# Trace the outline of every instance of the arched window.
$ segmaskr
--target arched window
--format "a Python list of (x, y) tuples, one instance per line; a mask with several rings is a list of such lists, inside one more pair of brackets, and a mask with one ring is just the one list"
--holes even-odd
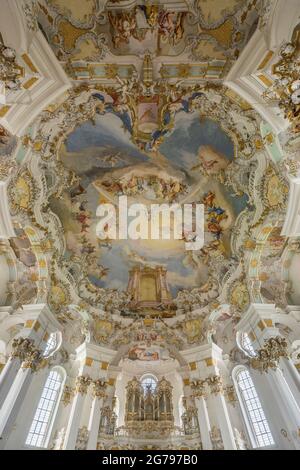
[(254, 357), (256, 356), (256, 352), (253, 346), (248, 334), (246, 333), (242, 333), (240, 337), (240, 345), (242, 350), (248, 355), (252, 357)]
[(149, 390), (152, 392), (154, 391), (157, 385), (157, 380), (154, 376), (150, 375), (145, 375), (141, 380), (141, 384), (143, 388), (145, 393)]
[(248, 370), (244, 367), (238, 367), (234, 375), (234, 379), (236, 384), (238, 395), (250, 437), (254, 448), (274, 445), (274, 440), (269, 427), (268, 423), (251, 377)]
[(59, 337), (57, 332), (53, 332), (55, 333), (51, 333), (47, 341), (43, 355), (44, 357), (48, 357), (55, 352), (58, 347), (59, 341)]
[(64, 380), (63, 374), (59, 369), (55, 369), (50, 371), (45, 384), (32, 422), (26, 441), (26, 445), (38, 447), (46, 447), (48, 438), (51, 430), (51, 426), (53, 422), (57, 408)]

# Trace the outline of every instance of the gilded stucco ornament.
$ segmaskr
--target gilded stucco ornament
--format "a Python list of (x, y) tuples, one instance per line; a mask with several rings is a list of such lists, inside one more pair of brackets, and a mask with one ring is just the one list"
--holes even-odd
[(20, 212), (31, 214), (33, 214), (33, 209), (34, 205), (38, 192), (37, 186), (35, 185), (34, 178), (29, 169), (25, 167), (20, 170), (19, 173), (10, 180), (8, 190), (10, 207), (13, 214)]
[(262, 189), (264, 200), (265, 206), (271, 210), (282, 209), (284, 208), (287, 201), (288, 191), (288, 185), (283, 175), (278, 174), (273, 166), (270, 164), (266, 170), (265, 175), (262, 182)]
[(183, 331), (186, 336), (189, 343), (192, 343), (199, 342), (205, 338), (204, 332), (203, 329), (203, 318), (199, 317), (200, 318), (191, 319), (183, 322), (182, 325)]
[(75, 390), (73, 387), (66, 385), (64, 388), (62, 399), (62, 403), (66, 406), (70, 404), (75, 394)]
[(90, 377), (86, 376), (78, 376), (77, 378), (76, 376), (75, 389), (76, 393), (82, 394), (83, 395), (87, 393), (89, 385), (90, 385), (91, 381), (92, 381)]
[(15, 339), (14, 339), (12, 343), (12, 355), (11, 353), (12, 358), (18, 358), (22, 361), (24, 361), (27, 355), (33, 350), (34, 344), (33, 340), (32, 340), (28, 338), (19, 337)]
[(276, 337), (272, 337), (266, 340), (265, 341), (265, 346), (257, 351), (257, 356), (251, 359), (251, 363), (252, 367), (261, 371), (262, 372), (266, 372), (270, 369), (276, 369), (278, 366), (280, 358), (289, 358), (288, 349), (288, 345), (286, 339), (280, 336)]
[(92, 392), (93, 396), (99, 398), (103, 398), (106, 396), (105, 393), (107, 386), (107, 381), (104, 379), (99, 379), (97, 380), (92, 382)]
[(224, 446), (221, 432), (219, 428), (217, 428), (214, 424), (211, 429), (210, 434), (213, 450), (224, 450)]
[(273, 74), (276, 78), (272, 86), (267, 89), (263, 95), (267, 102), (273, 104), (278, 104), (279, 108), (283, 111), (284, 117), (290, 120), (292, 132), (296, 133), (300, 133), (300, 70), (299, 49), (300, 41), (299, 28), (294, 34), (291, 42), (284, 43), (280, 49), (278, 62), (273, 65)]
[(224, 389), (224, 394), (227, 401), (233, 406), (235, 406), (238, 401), (238, 398), (235, 389), (234, 385), (227, 385)]
[(215, 395), (218, 394), (223, 394), (224, 392), (224, 386), (223, 381), (221, 376), (218, 375), (214, 375), (209, 377), (205, 380), (210, 389), (210, 392)]
[(37, 20), (38, 10), (38, 4), (37, 0), (25, 0), (27, 1), (23, 3), (22, 7), (26, 20), (27, 26), (29, 30), (30, 31), (35, 33), (39, 29)]
[(233, 283), (233, 284), (231, 288), (230, 299), (230, 303), (240, 312), (245, 310), (249, 304), (250, 300), (250, 298), (247, 286), (245, 282), (245, 280), (238, 280)]
[(20, 79), (24, 74), (24, 69), (18, 65), (16, 57), (16, 51), (12, 48), (4, 45), (0, 38), (0, 91), (1, 89), (1, 82), (5, 84), (3, 86), (9, 90), (15, 91), (20, 89), (21, 85)]
[(93, 339), (98, 343), (108, 343), (114, 331), (115, 327), (114, 323), (104, 318), (100, 318), (95, 316), (93, 320), (91, 328), (92, 332)]
[(206, 385), (205, 387), (206, 382), (205, 380), (197, 379), (198, 380), (193, 380), (191, 383), (191, 388), (193, 392), (193, 396), (197, 398), (202, 397), (204, 397), (205, 398), (207, 394), (206, 391)]
[(48, 360), (47, 359), (43, 357), (43, 353), (39, 350), (38, 349), (34, 349), (27, 354), (25, 359), (21, 366), (24, 369), (31, 369), (31, 372), (35, 372), (47, 366), (48, 362)]
[(87, 445), (89, 435), (89, 431), (87, 428), (87, 426), (81, 426), (83, 427), (79, 428), (76, 442), (75, 449), (76, 450), (85, 450)]

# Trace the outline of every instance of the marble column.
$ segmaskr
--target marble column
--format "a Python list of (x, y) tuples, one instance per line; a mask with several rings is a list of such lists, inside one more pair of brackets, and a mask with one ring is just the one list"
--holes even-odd
[(69, 418), (66, 431), (63, 448), (65, 450), (74, 450), (76, 445), (77, 437), (79, 429), (82, 412), (85, 398), (91, 381), (90, 377), (81, 375), (76, 378), (76, 382), (75, 395), (73, 399)]
[(92, 385), (93, 389), (93, 400), (90, 415), (88, 427), (89, 434), (87, 446), (87, 450), (96, 450), (101, 416), (101, 409), (103, 405), (103, 399), (105, 396), (105, 392), (107, 384), (104, 380), (99, 379), (99, 380), (94, 381)]

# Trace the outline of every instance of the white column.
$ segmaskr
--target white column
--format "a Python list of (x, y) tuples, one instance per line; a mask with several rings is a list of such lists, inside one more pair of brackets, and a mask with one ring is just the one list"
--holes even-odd
[(214, 410), (214, 414), (216, 418), (221, 434), (224, 447), (225, 450), (236, 450), (237, 448), (233, 431), (227, 407), (225, 399), (223, 395), (223, 382), (221, 376), (217, 374), (208, 377), (205, 381), (207, 385), (210, 389), (210, 402)]
[(103, 405), (103, 399), (105, 396), (105, 391), (107, 384), (104, 380), (100, 379), (93, 382), (93, 399), (90, 416), (88, 427), (89, 435), (87, 446), (87, 450), (96, 450), (101, 416), (101, 409)]
[(3, 369), (0, 376), (0, 410), (2, 406), (14, 381), (15, 379), (21, 364), (19, 358), (15, 357), (10, 357)]
[(20, 368), (18, 372), (13, 384), (5, 400), (1, 409), (0, 416), (0, 434), (1, 438), (0, 443), (0, 449), (4, 448), (10, 432), (12, 426), (21, 408), (26, 394), (33, 377), (31, 369), (24, 369)]
[(291, 391), (294, 396), (297, 403), (300, 403), (300, 375), (291, 359), (285, 357), (281, 357), (279, 363), (279, 365), (282, 370), (284, 376), (289, 387)]
[(77, 438), (83, 407), (88, 387), (90, 383), (90, 378), (86, 376), (78, 376), (76, 380), (76, 393), (72, 403), (72, 405), (68, 422), (66, 432), (63, 448), (65, 450), (74, 450), (76, 445)]
[(299, 414), (299, 409), (288, 387), (280, 370), (276, 370), (269, 368), (266, 372), (262, 372), (252, 369), (251, 373), (259, 398), (260, 399), (276, 444), (280, 449), (299, 449), (300, 443), (298, 433), (300, 415)]
[(199, 427), (203, 450), (212, 450), (212, 444), (210, 436), (210, 432), (211, 430), (208, 412), (204, 396), (200, 396), (196, 398), (196, 402), (198, 414)]
[(97, 442), (99, 430), (101, 415), (101, 410), (103, 403), (103, 399), (104, 398), (95, 396), (92, 403), (90, 418), (88, 426), (89, 436), (87, 446), (87, 450), (96, 450), (97, 446)]
[(285, 418), (286, 424), (287, 429), (285, 430), (290, 432), (290, 436), (294, 444), (296, 449), (300, 449), (299, 428), (300, 430), (300, 410), (299, 406), (296, 401), (281, 372), (279, 369), (273, 370), (274, 369), (269, 369), (268, 373), (264, 374), (269, 383), (273, 391), (274, 395), (277, 399), (278, 405), (282, 411)]
[(216, 393), (212, 399), (212, 402), (215, 410), (215, 414), (217, 418), (218, 424), (220, 429), (225, 450), (235, 450), (237, 449), (234, 436), (233, 430), (231, 424), (227, 407), (224, 396), (220, 393)]

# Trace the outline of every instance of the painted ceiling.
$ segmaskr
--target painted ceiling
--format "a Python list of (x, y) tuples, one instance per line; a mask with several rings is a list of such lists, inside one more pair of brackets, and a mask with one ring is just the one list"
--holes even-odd
[(40, 0), (39, 5), (39, 24), (57, 57), (63, 64), (67, 72), (74, 78), (79, 79), (110, 78), (115, 76), (130, 77), (134, 71), (132, 64), (133, 56), (139, 63), (144, 54), (149, 53), (156, 59), (155, 66), (163, 78), (178, 78), (182, 77), (218, 79), (226, 74), (257, 27), (261, 1), (257, 0), (197, 0), (191, 10), (191, 2), (180, 1), (170, 2), (127, 1), (111, 2), (91, 0)]
[[(235, 324), (251, 302), (299, 303), (298, 280), (299, 248), (281, 235), (288, 195), (286, 169), (282, 162), (284, 142), (274, 138), (269, 127), (247, 102), (223, 84), (223, 80), (256, 28), (261, 28), (260, 15), (262, 2), (258, 0), (217, 0), (146, 2), (131, 0), (102, 2), (94, 0), (39, 0), (37, 10), (39, 27), (71, 80), (71, 88), (41, 113), (17, 142), (4, 128), (0, 128), (0, 164), (7, 158), (13, 169), (8, 187), (9, 201), (16, 236), (11, 239), (6, 254), (13, 273), (13, 259), (17, 259), (21, 274), (9, 284), (8, 295), (12, 303), (48, 302), (60, 322), (67, 324), (66, 341), (78, 346), (87, 336), (99, 344), (110, 344), (112, 348), (126, 347), (125, 356), (130, 360), (152, 361), (167, 360), (164, 348), (172, 346), (172, 356), (178, 350), (222, 334), (228, 323), (233, 335)], [(205, 244), (200, 251), (187, 251), (183, 240), (99, 240), (96, 235), (97, 208), (100, 203), (116, 202), (119, 195), (127, 195), (129, 202), (156, 203), (203, 203), (205, 207)], [(132, 308), (128, 287), (131, 270), (137, 267), (144, 269), (164, 268), (171, 295), (172, 315), (167, 316), (159, 309), (149, 318), (149, 312)]]
[[(203, 117), (196, 111), (188, 114), (180, 113), (175, 122), (174, 128), (155, 152), (147, 153), (140, 150), (130, 140), (130, 133), (125, 131), (119, 118), (111, 114), (96, 117), (94, 122), (88, 121), (77, 127), (68, 137), (61, 147), (59, 156), (64, 166), (73, 171), (79, 179), (78, 185), (63, 193), (63, 198), (51, 200), (51, 209), (62, 219), (67, 245), (66, 256), (86, 258), (89, 264), (88, 275), (91, 282), (97, 286), (115, 288), (126, 290), (128, 282), (128, 272), (131, 265), (154, 266), (163, 265), (167, 270), (168, 281), (174, 295), (182, 288), (191, 288), (206, 284), (208, 279), (207, 250), (215, 250), (230, 258), (231, 254), (230, 241), (231, 231), (237, 216), (247, 207), (247, 195), (241, 192), (236, 194), (233, 188), (226, 187), (222, 180), (229, 166), (233, 162), (235, 153), (234, 143), (217, 122)], [(168, 202), (200, 202), (206, 205), (206, 248), (198, 255), (185, 251), (185, 240), (116, 240), (100, 242), (96, 235), (96, 227), (98, 220), (96, 210), (99, 203), (112, 202), (116, 204), (118, 195), (128, 195), (128, 203), (141, 202), (146, 204)]]

